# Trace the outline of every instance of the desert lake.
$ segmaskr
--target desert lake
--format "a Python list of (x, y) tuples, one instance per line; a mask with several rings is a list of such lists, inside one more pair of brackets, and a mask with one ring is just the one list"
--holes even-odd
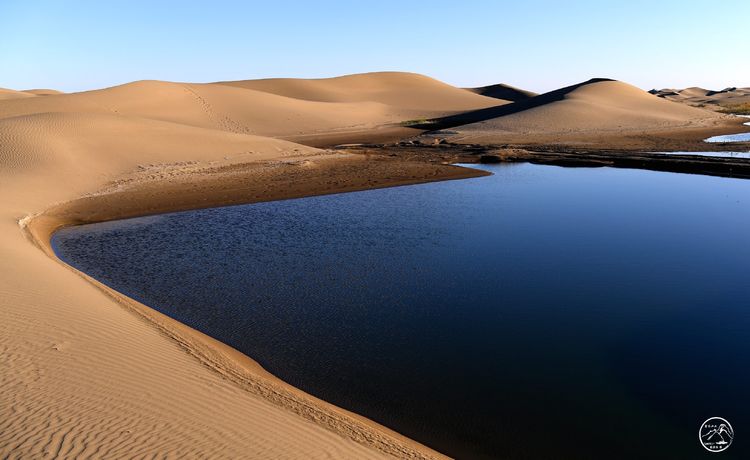
[[(614, 168), (570, 168), (525, 164), (475, 165), (494, 174), (488, 177), (175, 213), (67, 228), (55, 233), (52, 246), (63, 260), (117, 290), (238, 349), (287, 382), (325, 400), (368, 417), (451, 456), (467, 458), (636, 458), (644, 455), (692, 458), (704, 455), (696, 436), (700, 422), (713, 415), (727, 418), (736, 428), (750, 425), (750, 375), (748, 371), (750, 316), (750, 244), (750, 180)], [(740, 436), (722, 458), (743, 458), (747, 453), (747, 441)]]

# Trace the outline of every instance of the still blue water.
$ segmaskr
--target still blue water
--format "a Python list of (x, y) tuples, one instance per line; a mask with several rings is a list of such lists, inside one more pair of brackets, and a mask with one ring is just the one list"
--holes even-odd
[(576, 168), (517, 164), (480, 166), (495, 175), (473, 179), (177, 213), (69, 228), (54, 234), (53, 246), (62, 259), (114, 288), (253, 357), (276, 376), (319, 397), (366, 416), (449, 455), (465, 458), (717, 458), (698, 444), (698, 426), (711, 415), (725, 417), (734, 427), (737, 439), (721, 458), (750, 458), (750, 243), (750, 180), (636, 170)]

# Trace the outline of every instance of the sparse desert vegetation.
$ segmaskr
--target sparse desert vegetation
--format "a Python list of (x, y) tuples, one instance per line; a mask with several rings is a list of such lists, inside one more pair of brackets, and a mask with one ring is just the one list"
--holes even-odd
[(750, 103), (741, 103), (743, 104), (730, 105), (722, 108), (722, 109), (718, 110), (723, 113), (742, 115), (750, 115)]

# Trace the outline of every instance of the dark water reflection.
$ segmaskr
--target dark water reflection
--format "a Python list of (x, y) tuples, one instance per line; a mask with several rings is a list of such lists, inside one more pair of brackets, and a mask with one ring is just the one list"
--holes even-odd
[(495, 173), (491, 177), (163, 215), (67, 229), (55, 234), (53, 244), (60, 257), (109, 285), (252, 356), (274, 374), (312, 394), (369, 417), (448, 454), (465, 458), (703, 458), (711, 455), (698, 444), (698, 425), (711, 415), (728, 418), (737, 433), (734, 443), (721, 458), (749, 458), (750, 426), (750, 312), (750, 244), (750, 181), (624, 169), (571, 169), (526, 164), (481, 167)]

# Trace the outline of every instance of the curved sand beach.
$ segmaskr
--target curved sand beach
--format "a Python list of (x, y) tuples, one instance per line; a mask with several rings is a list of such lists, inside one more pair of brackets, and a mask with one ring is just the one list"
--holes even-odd
[[(90, 458), (137, 456), (244, 458), (370, 458), (381, 457), (434, 458), (442, 455), (366, 419), (304, 394), (269, 375), (249, 358), (94, 281), (57, 260), (49, 246), (49, 235), (60, 226), (177, 210), (473, 176), (479, 173), (442, 164), (330, 152), (288, 141), (295, 140), (318, 146), (336, 141), (364, 142), (402, 137), (420, 132), (397, 126), (400, 121), (458, 114), (507, 105), (507, 101), (471, 93), (419, 75), (388, 72), (310, 81), (282, 79), (204, 84), (190, 84), (146, 81), (85, 93), (59, 94), (51, 90), (5, 91), (0, 98), (0, 343), (3, 370), (0, 374), (0, 456), (14, 458)], [(517, 126), (519, 130), (549, 126), (549, 118), (601, 113), (596, 101), (630, 97), (628, 88), (600, 89), (492, 125), (492, 129)], [(681, 125), (706, 118), (705, 112), (655, 98), (665, 109), (659, 116)], [(621, 120), (622, 110), (641, 111), (639, 103), (612, 111)]]
[[(159, 454), (166, 457), (265, 458), (376, 458), (381, 457), (438, 458), (442, 455), (370, 421), (309, 396), (274, 378), (245, 356), (102, 285), (57, 260), (49, 246), (50, 233), (62, 225), (175, 210), (477, 175), (451, 166), (396, 162), (328, 152), (285, 141), (245, 133), (249, 131), (277, 134), (343, 129), (357, 112), (368, 127), (412, 111), (378, 102), (336, 102), (321, 108), (308, 109), (310, 104), (326, 104), (223, 85), (204, 85), (193, 95), (191, 85), (143, 82), (98, 92), (41, 96), (13, 91), (0, 107), (0, 321), (3, 370), (0, 376), (0, 456), (8, 458), (100, 458)], [(471, 94), (456, 106), (457, 88), (448, 87), (446, 102), (429, 87), (435, 112), (450, 112), (470, 100), (486, 106), (498, 101)], [(276, 112), (256, 114), (264, 98), (272, 98)], [(237, 105), (236, 92), (253, 101)], [(303, 122), (288, 123), (295, 116)]]

